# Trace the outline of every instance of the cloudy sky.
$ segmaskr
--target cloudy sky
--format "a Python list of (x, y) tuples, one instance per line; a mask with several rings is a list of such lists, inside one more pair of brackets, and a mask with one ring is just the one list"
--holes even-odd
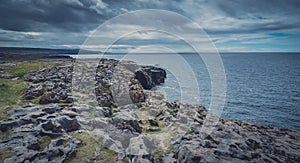
[[(100, 25), (116, 16), (132, 11), (144, 9), (161, 9), (175, 12), (188, 18), (192, 21), (200, 25), (210, 38), (220, 52), (251, 52), (255, 51), (274, 52), (300, 52), (300, 0), (210, 0), (175, 0), (171, 1), (163, 0), (138, 0), (134, 1), (116, 0), (10, 0), (0, 2), (0, 46), (33, 47), (62, 48), (81, 48), (84, 42)], [(113, 48), (126, 51), (142, 47), (154, 47), (154, 45), (158, 45), (162, 46), (166, 45), (175, 51), (190, 51), (190, 49), (179, 45), (185, 44), (174, 36), (153, 31), (141, 31), (132, 33), (115, 42)], [(107, 31), (106, 39), (110, 39), (117, 30), (126, 30), (134, 27), (127, 23), (120, 23), (116, 26), (111, 26), (111, 29)], [(189, 40), (197, 40), (196, 35), (190, 34)], [(159, 22), (155, 26), (160, 27)], [(157, 15), (158, 20), (161, 15)], [(188, 33), (191, 31), (183, 31)]]

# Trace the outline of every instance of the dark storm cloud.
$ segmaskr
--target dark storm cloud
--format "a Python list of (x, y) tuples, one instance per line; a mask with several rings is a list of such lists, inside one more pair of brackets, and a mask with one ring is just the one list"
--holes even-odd
[[(268, 34), (271, 33), (284, 33), (291, 34), (286, 37), (300, 35), (300, 0), (245, 0), (241, 1), (237, 0), (216, 0), (212, 1), (204, 0), (175, 0), (171, 1), (157, 0), (84, 0), (9, 0), (0, 2), (0, 33), (1, 31), (0, 42), (2, 46), (17, 45), (29, 45), (33, 46), (46, 45), (55, 46), (60, 44), (71, 45), (81, 45), (90, 32), (107, 20), (125, 12), (143, 9), (162, 9), (176, 12), (185, 16), (196, 22), (217, 42), (221, 42), (243, 38), (249, 38), (249, 35), (255, 34), (255, 37), (277, 37)], [(135, 40), (136, 44), (140, 41)], [(160, 43), (162, 41), (156, 40)], [(289, 40), (284, 41), (289, 42)]]
[(2, 1), (0, 5), (0, 16), (1, 14), (0, 28), (5, 30), (22, 31), (46, 31), (59, 30), (74, 31), (89, 30), (95, 27), (98, 23), (100, 19), (106, 19), (104, 15), (99, 15), (96, 11), (84, 6), (82, 6), (74, 1), (59, 1), (19, 0), (14, 0), (10, 1)]
[(146, 8), (166, 8), (167, 3), (139, 2), (139, 3), (124, 1), (111, 1), (91, 0), (61, 0), (57, 1), (55, 0), (51, 1), (43, 0), (13, 0), (11, 1), (3, 1), (0, 5), (0, 16), (1, 14), (0, 28), (4, 30), (21, 31), (55, 31), (59, 30), (72, 31), (80, 31), (91, 30), (108, 19), (125, 12), (125, 11)]
[[(270, 30), (275, 30), (295, 28), (299, 27), (298, 17), (300, 16), (300, 1), (269, 1), (265, 0), (255, 1), (192, 1), (174, 1), (144, 0), (140, 1), (106, 0), (65, 0), (57, 1), (35, 0), (13, 0), (11, 1), (3, 1), (0, 5), (0, 16), (1, 14), (0, 28), (5, 30), (22, 31), (54, 31), (58, 30), (73, 31), (85, 31), (93, 29), (106, 20), (124, 12), (140, 9), (148, 9), (150, 8), (171, 10), (184, 15), (204, 22), (204, 27), (209, 33), (232, 32), (248, 32)], [(223, 19), (209, 22), (208, 20), (216, 18), (221, 16), (233, 19), (236, 22), (227, 22)], [(226, 26), (231, 24), (231, 28), (222, 28), (222, 22)], [(216, 27), (209, 28), (209, 24)], [(243, 23), (244, 20), (251, 23)]]

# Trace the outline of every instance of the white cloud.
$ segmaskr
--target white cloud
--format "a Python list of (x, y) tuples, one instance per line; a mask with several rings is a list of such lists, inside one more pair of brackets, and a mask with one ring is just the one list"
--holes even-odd
[(109, 6), (101, 0), (96, 0), (94, 1), (95, 3), (96, 4), (89, 7), (90, 8), (94, 10), (99, 14), (103, 14), (103, 11)]

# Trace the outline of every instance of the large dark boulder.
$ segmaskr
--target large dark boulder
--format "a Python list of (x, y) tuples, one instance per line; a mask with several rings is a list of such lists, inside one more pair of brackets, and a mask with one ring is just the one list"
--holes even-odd
[(135, 78), (139, 80), (144, 89), (151, 89), (153, 86), (153, 84), (151, 76), (149, 76), (147, 72), (143, 70), (139, 70), (135, 72)]
[(164, 81), (166, 77), (166, 72), (164, 69), (156, 67), (150, 66), (143, 66), (143, 67), (135, 72), (135, 78), (139, 80), (144, 89), (148, 89), (149, 90), (156, 85), (158, 85), (162, 83), (164, 83)]

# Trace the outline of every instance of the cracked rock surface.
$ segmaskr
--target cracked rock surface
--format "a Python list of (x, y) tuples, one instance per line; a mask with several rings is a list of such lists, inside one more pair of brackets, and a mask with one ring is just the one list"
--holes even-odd
[[(161, 68), (149, 66), (141, 66), (129, 61), (120, 61), (109, 59), (101, 59), (100, 62), (90, 61), (79, 62), (77, 66), (70, 64), (45, 68), (29, 73), (22, 78), (29, 83), (24, 95), (25, 100), (37, 100), (36, 104), (28, 104), (21, 108), (16, 108), (9, 111), (10, 117), (0, 121), (0, 129), (2, 133), (10, 133), (5, 137), (1, 137), (0, 149), (8, 149), (15, 155), (5, 159), (4, 162), (61, 162), (76, 161), (83, 145), (87, 145), (92, 140), (100, 145), (96, 147), (92, 146), (85, 148), (86, 152), (91, 152), (90, 156), (83, 159), (87, 162), (132, 162), (136, 163), (151, 162), (173, 163), (189, 162), (193, 163), (204, 162), (300, 162), (300, 132), (270, 126), (224, 119), (220, 119), (209, 113), (201, 104), (195, 105), (183, 104), (178, 101), (171, 102), (166, 100), (162, 94), (153, 88), (157, 85), (163, 83), (167, 73)], [(90, 135), (92, 139), (79, 139), (77, 135), (83, 133)], [(215, 126), (208, 122), (217, 118), (218, 122)], [(212, 132), (205, 132), (204, 127), (212, 128)], [(108, 155), (104, 155), (105, 151), (115, 151)], [(71, 74), (79, 70), (84, 73)], [(100, 158), (106, 156), (111, 158)]]

